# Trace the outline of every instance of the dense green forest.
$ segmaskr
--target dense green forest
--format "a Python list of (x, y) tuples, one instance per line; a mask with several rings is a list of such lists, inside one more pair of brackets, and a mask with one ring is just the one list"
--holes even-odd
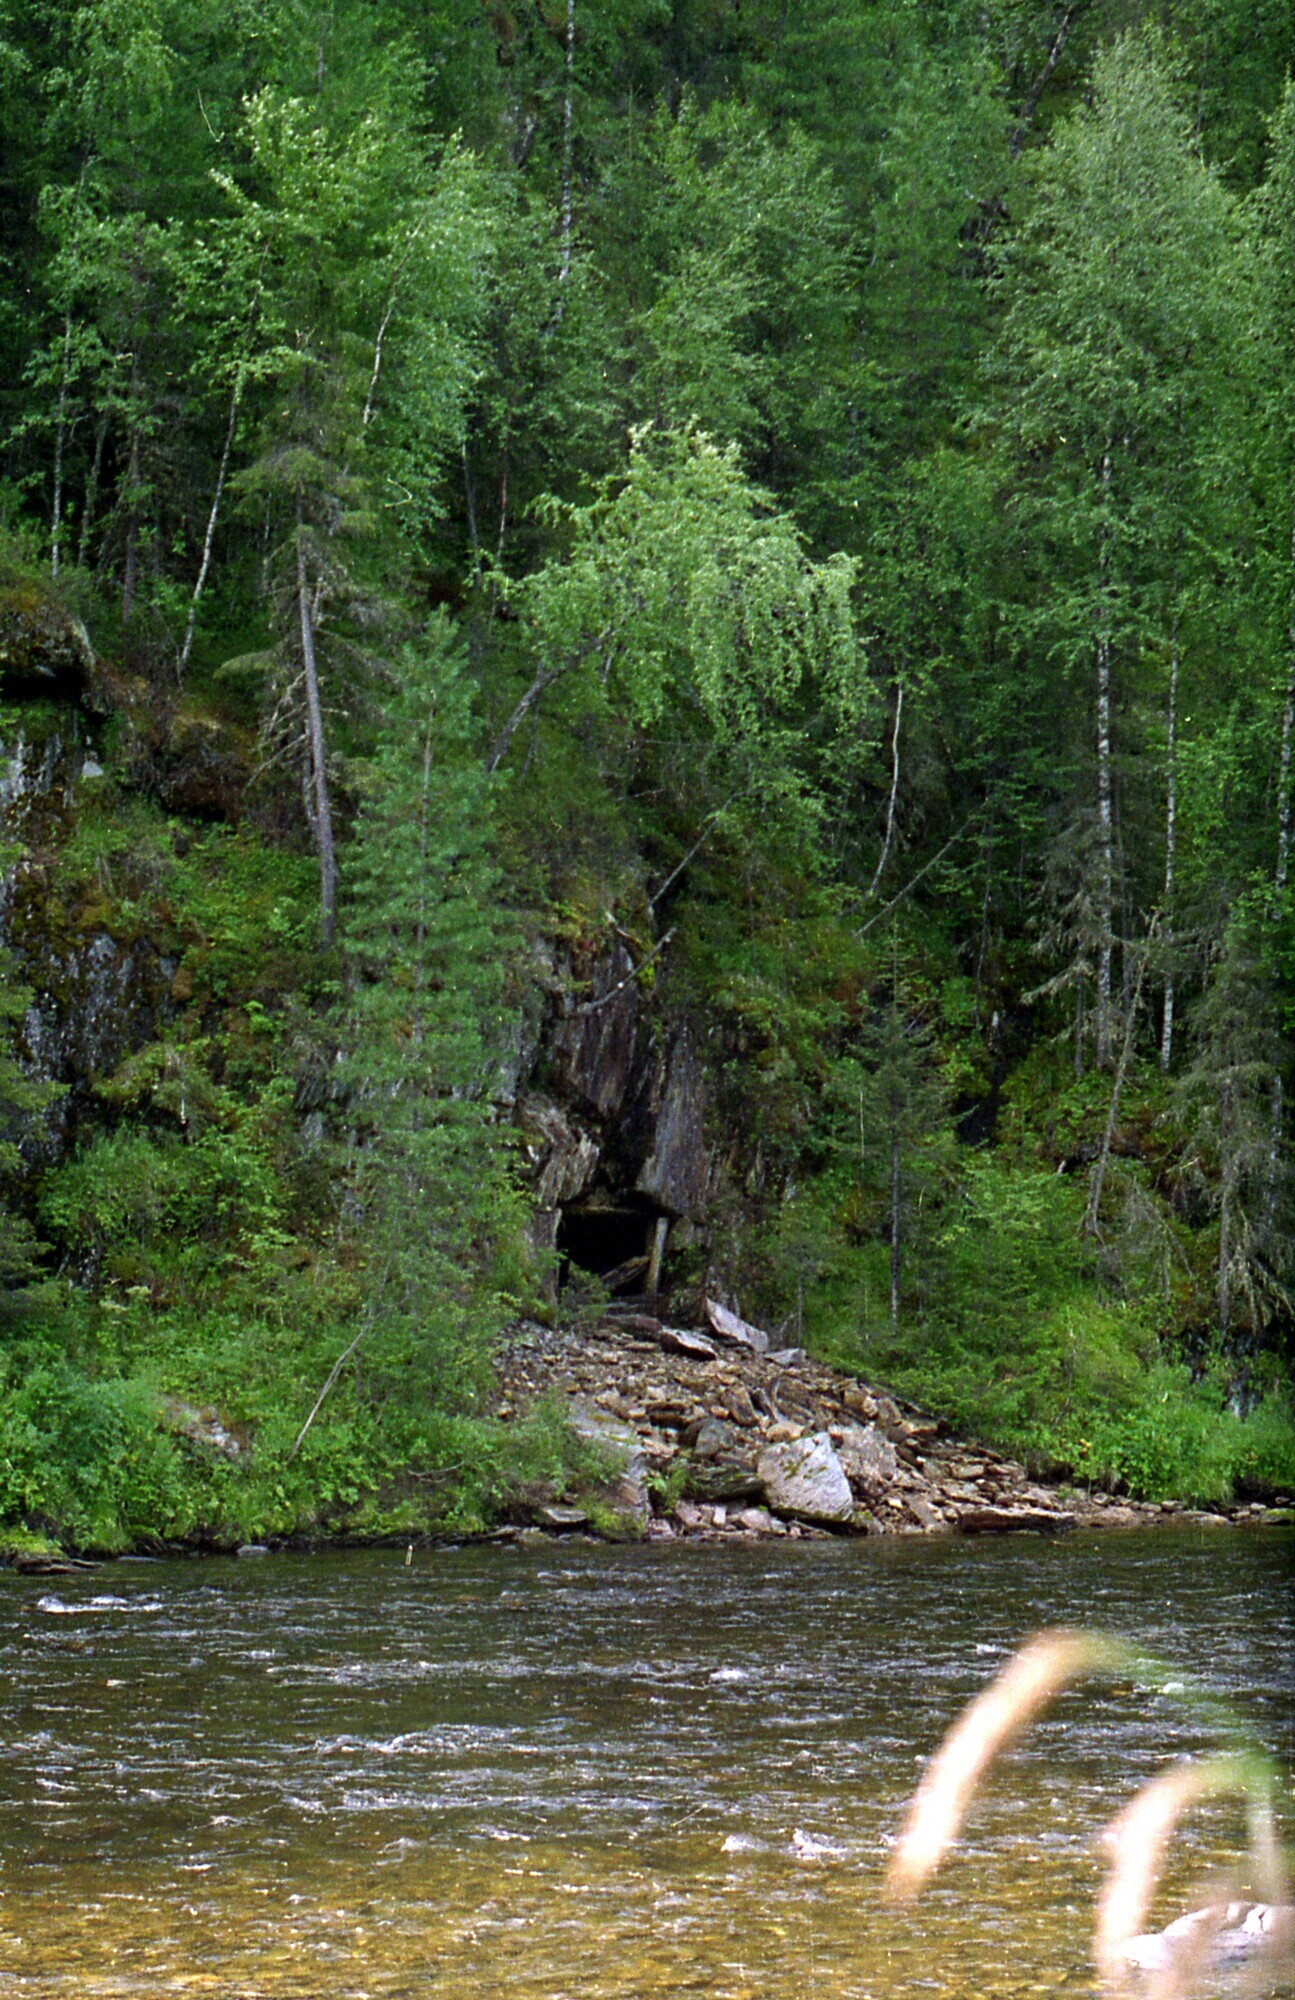
[[(142, 1538), (486, 1521), (518, 1467), (559, 1467), (569, 1446), (546, 1413), (507, 1426), (490, 1414), (490, 1348), (511, 1315), (587, 1311), (638, 1221), (655, 1229), (668, 1299), (713, 1296), (1037, 1463), (1148, 1495), (1260, 1492), (1295, 1480), (1291, 1393), (1295, 626), (1295, 12), (1286, 0), (12, 0), (0, 7), (0, 598), (4, 978), (0, 1015), (0, 1519), (107, 1548)], [(635, 1151), (635, 1121), (672, 1092), (700, 1129), (688, 1195)], [(579, 1130), (563, 1052), (629, 1008), (634, 1044), (616, 1095), (596, 1067)]]

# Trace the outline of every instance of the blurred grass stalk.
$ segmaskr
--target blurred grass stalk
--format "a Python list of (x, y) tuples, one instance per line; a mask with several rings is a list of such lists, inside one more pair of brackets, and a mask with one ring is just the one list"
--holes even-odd
[[(886, 1872), (884, 1889), (893, 1900), (915, 1899), (956, 1842), (974, 1793), (994, 1759), (1067, 1685), (1095, 1673), (1181, 1694), (1229, 1746), (1213, 1756), (1172, 1766), (1149, 1781), (1106, 1827), (1101, 1839), (1110, 1861), (1097, 1903), (1093, 1958), (1104, 1989), (1115, 1995), (1128, 1991), (1134, 1968), (1128, 1946), (1143, 1930), (1177, 1825), (1191, 1805), (1229, 1794), (1244, 1800), (1248, 1823), (1246, 1889), (1274, 1907), (1272, 1928), (1259, 1930), (1253, 1969), (1264, 1977), (1295, 1971), (1295, 1936), (1284, 1905), (1289, 1901), (1288, 1881), (1274, 1827), (1272, 1800), (1278, 1777), (1272, 1762), (1246, 1743), (1243, 1728), (1227, 1706), (1201, 1689), (1188, 1687), (1163, 1663), (1112, 1635), (1060, 1627), (1035, 1634), (966, 1708), (944, 1738), (919, 1785)], [(1149, 2000), (1183, 2000), (1214, 1962), (1219, 1935), (1233, 1920), (1232, 1887), (1214, 1884), (1206, 1907), (1166, 1931), (1164, 1953), (1143, 1990)]]

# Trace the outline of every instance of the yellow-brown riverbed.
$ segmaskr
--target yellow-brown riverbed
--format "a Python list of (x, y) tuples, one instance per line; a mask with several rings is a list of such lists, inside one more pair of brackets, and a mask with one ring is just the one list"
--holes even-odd
[[(1227, 1695), (1288, 1772), (1293, 1758), (1290, 1531), (1171, 1530), (1073, 1538), (626, 1549), (582, 1545), (372, 1553), (112, 1565), (67, 1579), (1, 1577), (0, 1994), (42, 1995), (517, 1996), (519, 2000), (744, 2000), (1003, 1999), (1024, 1994), (1085, 1995), (1096, 1829), (1159, 1763), (1205, 1744), (1204, 1725), (1178, 1697), (1130, 1685), (1067, 1695), (1002, 1769), (960, 1855), (913, 1912), (884, 1909), (876, 1881), (904, 1801), (942, 1728), (1024, 1634), (1044, 1623), (1091, 1622), (1124, 1632)], [(1195, 1821), (1176, 1858), (1160, 1921), (1237, 1831), (1226, 1812)]]

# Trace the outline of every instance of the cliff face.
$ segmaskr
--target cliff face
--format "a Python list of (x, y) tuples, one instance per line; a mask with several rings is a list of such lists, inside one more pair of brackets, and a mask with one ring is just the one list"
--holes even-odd
[[(282, 808), (264, 786), (252, 730), (171, 691), (109, 670), (96, 659), (82, 624), (48, 590), (14, 584), (0, 592), (0, 839), (11, 851), (0, 904), (0, 935), (32, 997), (18, 1039), (23, 1065), (59, 1089), (49, 1108), (27, 1122), (21, 1139), (29, 1186), (117, 1114), (103, 1087), (141, 1052), (161, 1043), (205, 1039), (223, 1079), (225, 1042), (243, 1032), (249, 1003), (285, 1018), (302, 1008), (308, 938), (255, 937), (256, 902), (242, 899), (241, 871), (300, 863), (300, 837), (282, 837)], [(501, 1125), (515, 1126), (534, 1204), (533, 1243), (558, 1273), (577, 1263), (617, 1290), (655, 1288), (676, 1237), (692, 1243), (705, 1222), (714, 1173), (706, 1136), (708, 1094), (692, 1025), (643, 993), (642, 953), (609, 928), (580, 944), (537, 936), (521, 965), (512, 1045), (502, 1065), (495, 1098)], [(293, 1087), (302, 1121), (317, 1137), (332, 1096), (307, 1036)], [(244, 927), (241, 965), (223, 965), (221, 928)], [(202, 906), (194, 892), (199, 845), (211, 854)], [(228, 907), (212, 912), (225, 873)]]
[(644, 1001), (629, 948), (621, 941), (584, 963), (571, 951), (549, 959), (545, 1018), (529, 1072), (514, 1104), (533, 1175), (536, 1245), (601, 1277), (611, 1290), (655, 1290), (672, 1231), (694, 1242), (705, 1223), (714, 1170), (706, 1138), (707, 1089), (690, 1026)]

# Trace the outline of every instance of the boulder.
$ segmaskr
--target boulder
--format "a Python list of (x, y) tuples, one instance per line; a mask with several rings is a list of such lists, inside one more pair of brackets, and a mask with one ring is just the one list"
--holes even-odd
[(95, 674), (95, 654), (84, 625), (54, 593), (36, 580), (0, 565), (0, 680), (8, 694), (46, 694), (52, 691), (79, 695)]
[(855, 1504), (848, 1479), (827, 1435), (821, 1431), (792, 1442), (770, 1445), (760, 1454), (757, 1469), (769, 1507), (776, 1513), (796, 1516), (805, 1520), (845, 1526), (851, 1522)]
[(949, 1526), (940, 1510), (927, 1495), (920, 1492), (910, 1492), (905, 1497), (905, 1503), (910, 1513), (925, 1533), (938, 1533), (946, 1530)]
[(734, 1425), (722, 1419), (706, 1415), (687, 1426), (683, 1433), (683, 1441), (690, 1446), (698, 1459), (712, 1459), (725, 1454), (743, 1456), (744, 1442), (742, 1434)]
[(737, 1524), (746, 1531), (764, 1535), (782, 1535), (786, 1533), (785, 1524), (763, 1507), (750, 1506), (741, 1510), (735, 1517)]
[(691, 1358), (712, 1361), (718, 1360), (718, 1351), (714, 1343), (703, 1335), (687, 1330), (662, 1325), (657, 1336), (661, 1346), (669, 1351), (679, 1353)]
[(752, 1466), (729, 1459), (706, 1460), (700, 1461), (694, 1459), (688, 1467), (686, 1479), (687, 1494), (691, 1499), (725, 1503), (758, 1500), (763, 1497), (767, 1489), (757, 1470)]
[(963, 1533), (996, 1533), (1028, 1531), (1050, 1534), (1065, 1532), (1075, 1526), (1075, 1515), (1057, 1509), (1032, 1506), (981, 1506), (959, 1508), (955, 1515), (955, 1526)]
[(581, 1396), (572, 1396), (568, 1406), (568, 1423), (576, 1438), (595, 1449), (605, 1458), (610, 1472), (602, 1498), (627, 1532), (642, 1533), (652, 1515), (647, 1487), (648, 1463), (635, 1428), (612, 1416)]
[(600, 1148), (592, 1137), (575, 1125), (556, 1104), (536, 1097), (522, 1097), (517, 1105), (517, 1121), (533, 1171), (536, 1206), (543, 1211), (555, 1211), (585, 1191), (592, 1179), (600, 1157)]
[(216, 1410), (210, 1406), (197, 1408), (174, 1396), (163, 1396), (159, 1405), (159, 1418), (164, 1427), (192, 1444), (206, 1448), (224, 1457), (235, 1459), (240, 1456), (243, 1448), (241, 1442), (222, 1422)]
[(760, 1329), (748, 1323), (718, 1302), (708, 1299), (704, 1302), (706, 1317), (717, 1338), (726, 1344), (745, 1349), (759, 1356), (766, 1355), (769, 1347), (768, 1336)]
[(894, 1446), (873, 1423), (863, 1426), (851, 1426), (844, 1429), (836, 1446), (837, 1455), (849, 1479), (869, 1495), (877, 1494), (895, 1479), (899, 1466)]

